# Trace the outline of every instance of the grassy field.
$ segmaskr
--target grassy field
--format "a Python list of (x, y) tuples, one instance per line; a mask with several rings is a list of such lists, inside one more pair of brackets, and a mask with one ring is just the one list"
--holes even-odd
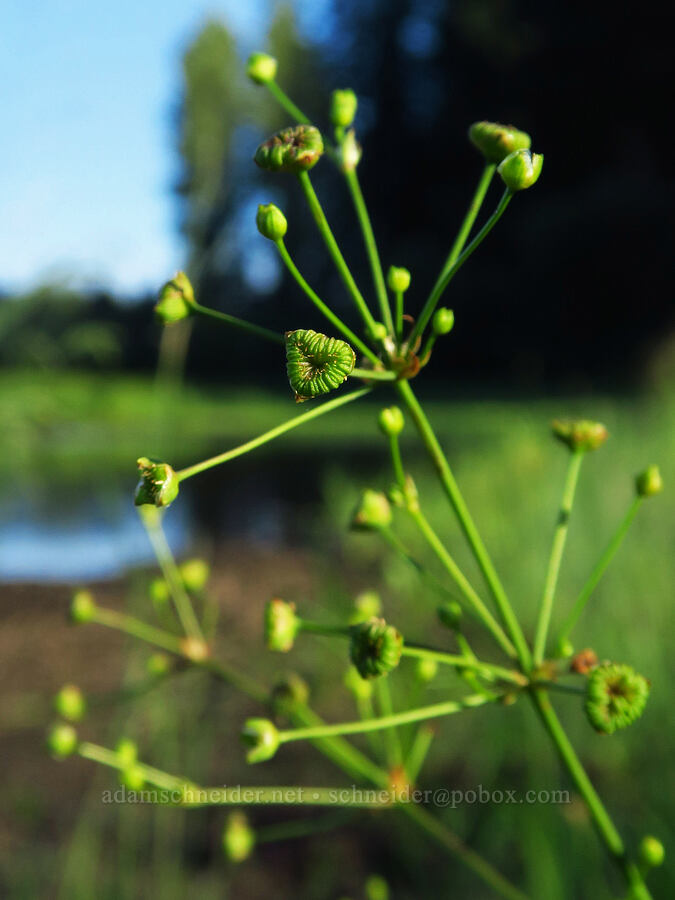
[[(22, 834), (39, 833), (33, 859), (25, 848), (0, 855), (2, 878), (16, 896), (46, 895), (56, 876), (63, 897), (86, 897), (97, 878), (100, 896), (132, 898), (162, 884), (161, 896), (181, 897), (188, 883), (203, 897), (254, 897), (276, 888), (276, 896), (303, 896), (329, 899), (347, 891), (356, 898), (367, 872), (386, 870), (395, 886), (393, 898), (428, 896), (487, 897), (474, 880), (403, 827), (364, 819), (361, 832), (342, 828), (336, 834), (264, 848), (238, 871), (223, 869), (217, 849), (222, 814), (99, 807), (96, 792), (111, 779), (82, 768), (75, 789), (67, 771), (44, 759), (44, 771), (62, 787), (37, 813), (21, 789), (32, 777), (20, 766), (9, 797)], [(607, 446), (584, 462), (560, 583), (554, 627), (571, 603), (631, 499), (633, 474), (653, 462), (660, 463), (667, 486), (675, 484), (675, 404), (671, 396), (585, 397), (507, 401), (446, 399), (436, 394), (426, 406), (513, 603), (531, 635), (566, 464), (566, 452), (549, 437), (548, 422), (557, 415), (584, 415), (603, 420), (612, 434)], [(409, 638), (452, 647), (432, 612), (437, 601), (415, 574), (374, 537), (349, 533), (346, 525), (361, 487), (388, 488), (391, 478), (375, 419), (382, 399), (360, 402), (282, 438), (286, 455), (327, 460), (321, 471), (321, 501), (304, 508), (306, 545), (253, 552), (239, 546), (214, 548), (214, 587), (226, 632), (235, 636), (233, 653), (271, 676), (280, 669), (279, 658), (261, 653), (257, 624), (268, 593), (278, 590), (315, 618), (338, 619), (357, 590), (378, 588), (387, 614)], [(0, 461), (4, 478), (49, 492), (51, 486), (133, 481), (136, 456), (154, 453), (180, 466), (243, 441), (299, 412), (290, 397), (189, 388), (176, 395), (140, 378), (6, 373), (0, 384)], [(672, 628), (674, 515), (669, 490), (644, 505), (620, 553), (595, 594), (573, 643), (595, 648), (600, 657), (630, 663), (652, 680), (652, 695), (642, 721), (613, 738), (600, 738), (588, 727), (578, 698), (561, 696), (556, 705), (587, 766), (629, 843), (652, 831), (672, 847), (671, 808), (667, 777), (673, 747), (669, 696), (674, 672), (667, 639)], [(539, 899), (619, 896), (621, 884), (607, 868), (583, 809), (575, 802), (568, 806), (463, 806), (437, 814)], [(477, 712), (440, 724), (422, 786), (555, 789), (570, 786), (527, 703), (490, 713)], [(150, 760), (199, 778), (204, 770), (214, 782), (244, 777), (231, 726), (243, 713), (233, 701), (215, 696), (208, 684), (187, 679), (146, 698), (135, 714), (123, 708), (98, 720), (101, 740), (123, 726), (139, 736)], [(345, 647), (325, 639), (307, 639), (280, 667), (295, 667), (310, 681), (318, 709), (329, 719), (354, 716), (340, 682), (345, 666)], [(404, 459), (417, 482), (427, 514), (477, 587), (481, 582), (409, 424), (403, 435)], [(61, 656), (49, 625), (49, 588), (34, 613), (34, 642), (15, 659), (52, 650), (60, 680), (79, 679), (85, 691), (97, 636), (79, 631)], [(255, 772), (260, 779), (337, 780), (300, 747)], [(101, 689), (138, 676), (139, 650), (113, 645), (107, 678), (90, 677)], [(112, 591), (118, 604), (123, 587), (137, 614), (152, 617), (141, 575), (133, 574)], [(417, 556), (441, 575), (408, 521), (398, 513), (394, 527)], [(457, 679), (446, 671), (425, 690), (430, 703), (459, 690)], [(34, 602), (29, 594), (5, 596), (4, 621)], [(664, 870), (654, 877), (655, 897), (672, 895), (675, 885)], [(391, 678), (395, 702), (406, 700), (407, 681), (399, 671)], [(16, 708), (22, 706), (21, 682), (15, 678), (5, 681)], [(41, 739), (38, 727), (15, 745), (19, 753)], [(470, 626), (476, 648), (488, 658), (494, 651)], [(77, 789), (78, 811), (65, 816), (63, 829), (49, 830), (72, 804)], [(259, 453), (260, 467), (270, 469), (274, 446)], [(257, 817), (264, 824), (276, 819), (269, 809)], [(65, 591), (54, 588), (55, 602), (64, 606)], [(222, 477), (237, 480), (238, 461)], [(8, 643), (8, 658), (15, 650), (19, 632)], [(331, 854), (331, 878), (326, 872), (325, 853)]]

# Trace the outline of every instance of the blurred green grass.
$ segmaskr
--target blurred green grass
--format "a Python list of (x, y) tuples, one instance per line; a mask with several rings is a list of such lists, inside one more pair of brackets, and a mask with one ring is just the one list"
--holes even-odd
[[(633, 474), (652, 462), (660, 463), (666, 484), (665, 495), (647, 501), (573, 637), (576, 647), (593, 646), (600, 656), (630, 663), (652, 680), (652, 696), (641, 722), (609, 740), (591, 732), (577, 698), (562, 696), (555, 700), (562, 719), (629, 844), (651, 831), (672, 846), (672, 795), (667, 779), (672, 751), (670, 692), (673, 670), (668, 638), (672, 630), (674, 520), (669, 486), (675, 484), (675, 399), (672, 394), (503, 400), (446, 399), (437, 394), (425, 405), (515, 607), (531, 636), (566, 465), (566, 451), (549, 437), (548, 422), (557, 415), (581, 415), (603, 420), (612, 434), (607, 446), (585, 459), (559, 586), (553, 632), (633, 497)], [(170, 392), (140, 377), (8, 372), (0, 385), (0, 462), (4, 476), (26, 481), (76, 483), (83, 478), (115, 479), (131, 470), (139, 453), (160, 455), (178, 466), (242, 442), (299, 411), (289, 396), (195, 387)], [(451, 638), (436, 622), (433, 612), (436, 601), (415, 574), (372, 536), (351, 534), (346, 526), (361, 487), (387, 488), (392, 476), (376, 424), (377, 410), (392, 397), (384, 392), (281, 438), (290, 453), (331, 454), (323, 475), (323, 501), (310, 515), (314, 586), (309, 594), (288, 596), (315, 618), (340, 619), (356, 590), (379, 588), (387, 615), (409, 637), (452, 648)], [(552, 900), (575, 896), (608, 897), (607, 876), (618, 893), (621, 881), (610, 871), (582, 808), (573, 806), (467, 806), (438, 813), (487, 857), (515, 877), (524, 869), (531, 895)], [(532, 710), (522, 701), (511, 709), (472, 713), (440, 723), (422, 786), (555, 789), (570, 787)], [(399, 826), (390, 825), (385, 842), (360, 849), (366, 864), (378, 865), (395, 853), (392, 871), (402, 886), (393, 896), (415, 896), (414, 873), (420, 865), (433, 866), (424, 895), (452, 890), (459, 896), (483, 897), (471, 876), (442, 860), (428, 844)], [(328, 719), (354, 716), (341, 684), (347, 648), (324, 639), (306, 639), (284, 662), (310, 679), (318, 707)], [(404, 461), (416, 479), (427, 514), (475, 585), (482, 589), (479, 576), (409, 423), (402, 437)], [(148, 873), (131, 862), (127, 873), (111, 873), (111, 896), (132, 896)], [(75, 878), (93, 832), (86, 826), (88, 812), (71, 840), (67, 878)], [(289, 780), (309, 781), (310, 754), (301, 751), (280, 761)], [(403, 514), (396, 513), (395, 528), (420, 559), (436, 566)], [(448, 669), (425, 692), (430, 703), (462, 688)], [(204, 757), (212, 756), (208, 713), (189, 724), (200, 733)], [(409, 684), (403, 665), (391, 678), (396, 702), (406, 703)], [(260, 657), (258, 645), (237, 648), (244, 658), (253, 650), (268, 674), (280, 668), (278, 658)], [(664, 870), (654, 874), (655, 896), (672, 894), (675, 886)], [(150, 698), (141, 715), (146, 724), (174, 692)], [(166, 858), (175, 859), (188, 818), (180, 824), (167, 844)], [(220, 879), (211, 872), (203, 885), (203, 896), (220, 896)], [(488, 643), (469, 625), (476, 650), (496, 660)], [(119, 810), (122, 840), (137, 812)], [(76, 878), (71, 897), (87, 889), (87, 878)], [(274, 444), (259, 455), (264, 467), (274, 455)], [(356, 846), (349, 844), (340, 850), (345, 866)], [(274, 855), (245, 865), (274, 865)], [(161, 728), (148, 745), (162, 747)], [(232, 759), (215, 768), (232, 773)], [(152, 864), (163, 868), (161, 847)], [(266, 597), (249, 599), (261, 607)]]

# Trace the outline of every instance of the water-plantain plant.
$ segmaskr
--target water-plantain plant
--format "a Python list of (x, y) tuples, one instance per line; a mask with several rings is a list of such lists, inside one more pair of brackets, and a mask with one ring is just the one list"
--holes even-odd
[[(636, 477), (634, 500), (555, 636), (550, 634), (551, 618), (577, 484), (585, 456), (600, 449), (608, 437), (604, 425), (590, 421), (555, 421), (552, 434), (566, 447), (569, 462), (536, 623), (524, 622), (498, 575), (438, 439), (412, 384), (455, 323), (452, 309), (439, 306), (453, 278), (491, 232), (517, 194), (533, 186), (541, 175), (543, 157), (530, 149), (530, 136), (512, 126), (477, 121), (468, 132), (484, 163), (474, 196), (428, 297), (417, 311), (408, 301), (412, 273), (392, 265), (385, 276), (357, 173), (361, 150), (352, 126), (358, 102), (352, 90), (334, 90), (329, 109), (330, 127), (323, 132), (289, 99), (276, 81), (277, 61), (264, 54), (254, 54), (248, 62), (248, 76), (271, 91), (293, 123), (262, 143), (253, 156), (257, 165), (271, 172), (294, 176), (361, 323), (358, 330), (350, 328), (303, 278), (284, 242), (289, 226), (283, 212), (271, 203), (258, 208), (258, 232), (272, 243), (298, 287), (326, 319), (326, 335), (305, 328), (281, 333), (200, 305), (185, 274), (180, 272), (161, 289), (155, 313), (166, 326), (189, 316), (202, 315), (285, 348), (290, 389), (296, 401), (306, 401), (310, 408), (235, 448), (181, 469), (143, 456), (138, 461), (141, 479), (134, 496), (164, 574), (152, 597), (173, 598), (182, 634), (98, 605), (92, 594), (80, 590), (72, 599), (71, 620), (120, 629), (158, 649), (150, 669), (157, 678), (167, 671), (166, 654), (174, 654), (188, 666), (200, 667), (258, 704), (259, 714), (238, 725), (248, 762), (260, 765), (286, 749), (283, 745), (307, 740), (357, 784), (378, 790), (361, 793), (315, 786), (210, 788), (141, 763), (134, 745), (124, 740), (113, 750), (79, 739), (74, 725), (85, 713), (85, 700), (74, 685), (64, 687), (56, 701), (60, 719), (48, 736), (55, 758), (75, 754), (118, 770), (126, 786), (151, 786), (163, 792), (164, 801), (186, 806), (268, 804), (376, 807), (385, 815), (404, 815), (502, 897), (523, 898), (525, 894), (445, 826), (414, 792), (434, 733), (427, 723), (438, 717), (486, 714), (487, 709), (522, 696), (534, 709), (591, 816), (602, 844), (623, 874), (629, 897), (650, 898), (645, 875), (664, 858), (662, 844), (650, 835), (633, 851), (624, 842), (561, 724), (551, 699), (556, 690), (579, 694), (578, 708), (595, 730), (607, 736), (633, 723), (643, 713), (651, 685), (624, 662), (600, 661), (591, 649), (574, 654), (569, 638), (643, 501), (663, 490), (659, 470), (653, 465)], [(408, 515), (442, 566), (452, 597), (438, 607), (439, 647), (423, 646), (382, 617), (378, 597), (368, 592), (358, 598), (347, 622), (315, 622), (280, 597), (269, 600), (264, 616), (264, 634), (268, 650), (289, 654), (297, 641), (323, 635), (344, 643), (345, 684), (354, 696), (360, 716), (353, 721), (327, 722), (310, 707), (308, 686), (296, 675), (271, 686), (215, 658), (203, 620), (196, 614), (193, 602), (207, 576), (197, 564), (181, 570), (172, 559), (160, 522), (186, 479), (245, 454), (320, 416), (326, 416), (378, 390), (387, 393), (378, 421), (392, 462), (393, 487), (365, 490), (355, 507), (353, 528), (374, 533), (417, 568), (422, 592), (433, 578), (410, 554), (396, 531), (396, 517)], [(423, 512), (423, 502), (402, 458), (399, 436), (407, 421), (413, 424), (485, 583), (473, 584)], [(325, 158), (342, 173), (361, 230), (372, 275), (372, 306), (346, 264), (308, 173)], [(394, 710), (387, 680), (406, 657), (416, 660), (416, 678), (432, 681), (440, 665), (456, 671), (462, 694), (433, 704)], [(253, 852), (257, 835), (240, 810), (224, 823), (223, 846), (231, 859), (241, 860)], [(466, 620), (492, 639), (495, 658), (477, 657), (466, 634)], [(503, 183), (501, 200), (479, 229), (473, 229), (494, 178)], [(348, 739), (359, 734), (376, 737), (367, 753)], [(415, 738), (406, 741), (400, 727), (415, 723)], [(442, 634), (453, 639), (450, 651), (443, 646)]]

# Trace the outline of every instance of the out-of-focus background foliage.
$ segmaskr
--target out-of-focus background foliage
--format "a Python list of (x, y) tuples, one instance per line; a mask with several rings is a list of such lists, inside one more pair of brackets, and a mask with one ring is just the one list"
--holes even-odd
[[(519, 613), (533, 621), (566, 460), (546, 430), (555, 414), (584, 414), (606, 422), (612, 441), (585, 466), (560, 588), (560, 610), (571, 602), (631, 498), (633, 473), (659, 461), (668, 487), (675, 484), (675, 349), (672, 209), (675, 191), (668, 134), (672, 56), (665, 13), (642, 14), (505, 0), (324, 2), (298, 3), (261, 5), (255, 46), (240, 37), (233, 3), (182, 36), (173, 64), (181, 91), (166, 106), (175, 176), (168, 183), (182, 248), (174, 266), (188, 267), (202, 302), (274, 328), (323, 327), (253, 225), (256, 203), (275, 201), (289, 216), (289, 247), (305, 276), (347, 318), (352, 313), (292, 180), (258, 171), (250, 159), (259, 140), (288, 121), (262, 90), (245, 81), (243, 62), (249, 50), (265, 48), (279, 59), (281, 85), (320, 124), (326, 124), (329, 90), (351, 85), (360, 97), (356, 128), (365, 150), (360, 172), (384, 261), (412, 269), (411, 310), (420, 309), (474, 188), (481, 164), (465, 133), (476, 118), (512, 121), (529, 132), (547, 162), (537, 188), (516, 199), (500, 226), (452, 284), (456, 330), (441, 343), (419, 387)], [(202, 322), (161, 332), (152, 320), (152, 296), (117, 296), (102, 282), (86, 287), (73, 271), (70, 277), (31, 282), (0, 298), (0, 581), (0, 736), (3, 746), (3, 810), (0, 816), (0, 892), (15, 897), (261, 896), (360, 897), (368, 874), (386, 874), (394, 897), (487, 896), (480, 884), (401, 823), (363, 814), (320, 836), (261, 846), (239, 869), (225, 863), (219, 847), (224, 813), (101, 804), (101, 791), (116, 784), (111, 774), (74, 761), (57, 767), (41, 748), (51, 696), (65, 680), (100, 698), (82, 733), (109, 745), (123, 732), (138, 738), (145, 759), (208, 783), (249, 781), (235, 736), (248, 707), (197, 674), (177, 676), (133, 706), (102, 696), (143, 679), (145, 651), (110, 634), (67, 627), (64, 616), (71, 588), (87, 581), (103, 601), (152, 619), (150, 550), (130, 503), (135, 458), (143, 452), (182, 465), (239, 442), (294, 414), (282, 354)], [(330, 718), (354, 715), (340, 681), (345, 662), (337, 647), (310, 642), (282, 663), (262, 651), (259, 616), (270, 593), (280, 593), (319, 616), (336, 617), (364, 587), (380, 589), (388, 616), (418, 637), (440, 642), (419, 581), (373, 540), (346, 534), (346, 522), (360, 486), (387, 486), (386, 456), (375, 425), (377, 402), (348, 408), (259, 452), (186, 484), (165, 522), (178, 556), (200, 553), (214, 564), (209, 591), (220, 609), (224, 653), (272, 676), (292, 664), (310, 680), (319, 708)], [(646, 505), (579, 629), (581, 644), (633, 665), (653, 680), (653, 694), (644, 718), (626, 733), (604, 740), (590, 732), (575, 698), (561, 697), (559, 708), (593, 777), (631, 843), (650, 830), (668, 842), (671, 666), (667, 645), (673, 597), (673, 514), (670, 491)], [(440, 813), (446, 822), (538, 898), (602, 897), (620, 894), (579, 803), (566, 807), (473, 806)], [(569, 786), (530, 710), (517, 708), (493, 714), (477, 713), (440, 725), (424, 786), (552, 789)], [(336, 172), (325, 162), (314, 171), (318, 191), (360, 285), (371, 284), (349, 201)], [(434, 522), (474, 574), (410, 428), (403, 447)], [(334, 783), (338, 777), (308, 749), (292, 747), (253, 779)], [(663, 870), (653, 876), (657, 897), (672, 894), (675, 885)], [(277, 809), (251, 816), (260, 827), (293, 817)], [(440, 699), (452, 676), (444, 674), (427, 691)], [(49, 146), (36, 182), (49, 178)], [(403, 700), (404, 679), (393, 677), (394, 692)]]

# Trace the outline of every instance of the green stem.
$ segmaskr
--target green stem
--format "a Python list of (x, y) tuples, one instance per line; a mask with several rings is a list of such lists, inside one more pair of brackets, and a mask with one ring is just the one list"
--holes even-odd
[(435, 734), (434, 727), (424, 723), (418, 727), (411, 746), (405, 761), (405, 769), (406, 775), (410, 783), (415, 784), (426, 759), (427, 755)]
[(533, 659), (535, 665), (540, 665), (544, 658), (548, 631), (550, 622), (557, 583), (567, 536), (570, 516), (572, 508), (582, 460), (585, 454), (581, 451), (573, 451), (570, 456), (556, 529), (554, 535), (535, 635)]
[(394, 334), (394, 326), (381, 263), (370, 219), (358, 178), (357, 171), (353, 169), (344, 173), (360, 225), (370, 264), (375, 289), (379, 305), (381, 318), (391, 334)]
[(346, 722), (330, 725), (326, 724), (319, 726), (278, 732), (280, 743), (333, 736), (362, 733), (386, 729), (395, 726), (454, 714), (470, 708), (474, 708), (499, 699), (499, 695), (493, 694), (488, 696), (484, 695), (470, 695), (458, 701), (448, 701), (377, 718), (371, 720)]
[[(386, 729), (385, 736), (385, 747), (389, 769), (401, 766), (403, 758), (402, 749), (400, 737), (396, 726)], [(378, 678), (376, 684), (377, 697), (379, 702), (379, 707), (383, 717), (391, 717), (393, 714), (393, 706), (389, 682), (387, 678)]]
[(381, 364), (378, 358), (372, 351), (321, 299), (309, 285), (297, 268), (288, 251), (282, 239), (274, 243), (287, 269), (303, 291), (317, 308), (347, 339), (351, 343), (360, 350), (363, 355), (376, 365)]
[(273, 440), (281, 435), (314, 419), (362, 397), (369, 393), (370, 388), (364, 388), (348, 394), (329, 400), (314, 408), (281, 424), (257, 437), (237, 447), (223, 453), (181, 470), (176, 473), (180, 481), (245, 454)]
[(395, 384), (398, 393), (408, 409), (436, 469), (442, 484), (485, 580), (491, 590), (504, 625), (516, 648), (521, 665), (527, 671), (531, 665), (531, 653), (497, 573), (470, 514), (441, 447), (431, 426), (409, 383), (405, 381), (400, 381)]
[(458, 234), (436, 282), (435, 289), (447, 274), (461, 253), (481, 207), (493, 177), (496, 170), (496, 164), (488, 163), (485, 167)]
[(539, 715), (572, 779), (587, 805), (594, 823), (608, 851), (623, 872), (636, 900), (650, 900), (651, 896), (636, 864), (628, 857), (622, 839), (584, 769), (558, 718), (546, 692), (542, 690), (534, 690), (531, 695)]
[(358, 378), (368, 381), (377, 381), (390, 382), (398, 380), (398, 375), (394, 372), (390, 370), (374, 370), (355, 367), (351, 372), (349, 377)]
[(431, 588), (445, 597), (453, 600), (457, 600), (457, 595), (436, 578), (424, 565), (414, 558), (394, 532), (388, 527), (381, 527), (377, 530), (385, 540), (396, 553), (405, 561), (414, 568), (422, 580), (426, 582)]
[(528, 900), (527, 895), (514, 886), (485, 860), (462, 841), (459, 837), (449, 830), (437, 819), (421, 806), (412, 804), (405, 804), (400, 807), (402, 811), (449, 852), (456, 856), (498, 894), (507, 900)]
[[(141, 763), (135, 763), (134, 767), (139, 769), (142, 773), (146, 782), (164, 790), (181, 794), (184, 788), (188, 786), (189, 782), (160, 770)], [(126, 767), (124, 763), (116, 752), (89, 742), (81, 742), (76, 750), (81, 757), (89, 760), (121, 771)], [(173, 800), (178, 803), (178, 796)]]
[(156, 556), (158, 562), (168, 586), (179, 618), (186, 635), (195, 640), (204, 643), (204, 637), (189, 596), (184, 588), (182, 580), (161, 525), (161, 513), (154, 507), (143, 506), (139, 508), (139, 514)]
[(272, 95), (287, 113), (298, 122), (302, 124), (311, 124), (311, 120), (295, 105), (276, 82), (274, 80), (266, 82), (266, 86)]
[(480, 661), (474, 657), (454, 655), (441, 651), (405, 643), (400, 655), (415, 658), (423, 658), (432, 659), (442, 664), (453, 666), (457, 668), (474, 670), (478, 674), (489, 680), (501, 679), (518, 685), (522, 687), (529, 683), (527, 678), (520, 672)]
[(402, 291), (395, 291), (395, 326), (397, 342), (400, 344), (402, 340), (403, 330), (404, 299)]
[(345, 286), (353, 299), (368, 331), (372, 332), (375, 325), (375, 321), (361, 293), (358, 288), (333, 235), (320, 202), (314, 190), (308, 172), (300, 172), (297, 176), (320, 233)]
[(255, 840), (256, 846), (267, 843), (275, 843), (281, 841), (307, 837), (331, 831), (351, 823), (354, 818), (352, 813), (346, 813), (328, 814), (320, 818), (313, 817), (306, 820), (292, 820), (258, 828), (255, 832)]
[(284, 345), (284, 337), (279, 333), (246, 321), (237, 317), (202, 306), (195, 301), (190, 304), (193, 311), (203, 316), (211, 318), (221, 322), (227, 325), (273, 343)]
[(630, 526), (642, 503), (643, 497), (637, 496), (633, 501), (627, 513), (606, 548), (576, 600), (573, 607), (563, 624), (557, 641), (558, 645), (567, 640), (583, 611), (587, 603), (624, 539)]
[(389, 444), (393, 468), (396, 480), (400, 488), (405, 491), (406, 481), (401, 455), (399, 437), (395, 434), (390, 434), (389, 439)]
[(465, 250), (444, 273), (432, 290), (412, 330), (408, 342), (409, 346), (414, 346), (416, 339), (422, 334), (432, 315), (443, 293), (454, 276), (480, 245), (501, 218), (513, 195), (508, 189), (504, 193), (497, 207), (483, 227)]
[(509, 657), (516, 657), (516, 649), (492, 614), (472, 586), (442, 542), (420, 509), (408, 509), (411, 516), (441, 563), (455, 582), (472, 611), (490, 632), (500, 646)]

